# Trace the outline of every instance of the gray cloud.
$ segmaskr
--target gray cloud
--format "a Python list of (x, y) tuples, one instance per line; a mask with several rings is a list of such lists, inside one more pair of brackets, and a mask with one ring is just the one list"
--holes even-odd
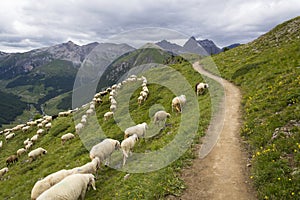
[(189, 36), (193, 35), (200, 39), (210, 38), (220, 46), (227, 45), (236, 42), (246, 43), (266, 32), (276, 25), (284, 21), (297, 16), (300, 12), (300, 0), (255, 0), (251, 1), (239, 0), (230, 0), (226, 1), (214, 0), (162, 0), (158, 1), (148, 0), (129, 0), (125, 1), (119, 0), (114, 1), (98, 0), (91, 0), (87, 1), (81, 0), (46, 0), (42, 1), (30, 0), (6, 1), (0, 3), (2, 10), (0, 14), (0, 51), (24, 51), (29, 49), (42, 47), (72, 40), (76, 43), (83, 44), (96, 41), (100, 42), (105, 41), (113, 35), (128, 31), (135, 29), (141, 29), (147, 27), (157, 27), (174, 30)]

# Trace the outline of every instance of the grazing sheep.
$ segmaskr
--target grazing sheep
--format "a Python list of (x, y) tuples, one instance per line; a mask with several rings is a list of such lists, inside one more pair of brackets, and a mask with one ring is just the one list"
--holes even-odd
[(45, 127), (47, 130), (48, 131), (52, 126), (52, 124), (50, 122), (46, 124)]
[(43, 129), (38, 129), (36, 133), (38, 134), (36, 135), (41, 135), (46, 131)]
[(139, 138), (144, 137), (146, 133), (146, 129), (148, 129), (148, 126), (146, 122), (145, 122), (141, 124), (139, 124), (128, 128), (123, 132), (125, 133), (124, 138), (126, 138), (132, 135), (136, 134)]
[(5, 167), (1, 169), (0, 172), (0, 178), (1, 178), (10, 170), (6, 167)]
[(15, 135), (15, 133), (11, 133), (9, 134), (5, 137), (6, 141), (12, 139)]
[(85, 197), (86, 191), (89, 186), (92, 186), (93, 189), (96, 190), (95, 183), (94, 175), (90, 174), (75, 174), (68, 176), (61, 181), (50, 188), (41, 194), (37, 199), (38, 200), (69, 200), (76, 200), (80, 199), (83, 200)]
[(90, 162), (89, 162), (82, 166), (78, 167), (72, 169), (73, 173), (79, 174), (77, 173), (84, 174), (90, 174), (88, 173), (95, 174), (96, 176), (97, 172), (97, 171), (100, 167), (100, 159), (97, 157), (96, 157)]
[(138, 99), (138, 105), (141, 106), (141, 105), (144, 100), (143, 96), (139, 96)]
[(43, 129), (43, 125), (44, 124), (40, 123), (36, 126), (41, 129), (42, 127)]
[(32, 136), (30, 140), (33, 144), (34, 143), (38, 140), (39, 135), (37, 134), (33, 136)]
[(50, 174), (41, 180), (37, 181), (33, 187), (31, 191), (31, 198), (32, 200), (36, 200), (42, 193), (50, 188), (62, 180), (66, 177), (72, 174), (73, 174), (73, 170), (66, 170), (64, 169), (51, 174)]
[(19, 157), (24, 153), (28, 151), (24, 148), (20, 148), (22, 149), (18, 149), (17, 152), (17, 156)]
[[(92, 161), (95, 157), (97, 157), (101, 160), (99, 161), (102, 162), (106, 160), (106, 159), (110, 160), (111, 155), (114, 151), (119, 149), (120, 147), (120, 142), (116, 140), (107, 138), (109, 139), (106, 139), (94, 146), (92, 148), (90, 151), (90, 157)], [(109, 165), (109, 161), (105, 164), (108, 165)]]
[(29, 130), (30, 126), (26, 126), (22, 128), (23, 133), (24, 132), (27, 132)]
[(66, 117), (70, 115), (73, 111), (74, 110), (70, 110), (66, 111), (60, 112), (58, 114), (59, 117)]
[(102, 96), (102, 97), (108, 94), (108, 91), (102, 91), (101, 93), (100, 91), (100, 96)]
[(162, 121), (165, 126), (165, 122), (167, 118), (171, 117), (172, 116), (168, 113), (162, 110), (161, 111), (157, 111), (154, 116), (154, 124), (156, 124), (160, 125), (160, 121), (161, 123)]
[(173, 111), (174, 107), (176, 111), (180, 113), (182, 112), (182, 109), (186, 103), (186, 97), (185, 95), (182, 95), (178, 96), (174, 98), (173, 97), (172, 104), (172, 113)]
[(144, 91), (141, 91), (140, 94), (140, 96), (142, 96), (145, 102), (146, 98), (147, 100), (148, 94), (148, 93)]
[(202, 95), (205, 91), (205, 89), (206, 89), (210, 86), (206, 83), (204, 83), (200, 82), (202, 83), (197, 83), (195, 86), (195, 91), (198, 97), (199, 93), (200, 94)]
[(94, 110), (92, 109), (88, 109), (86, 112), (87, 115), (92, 115), (94, 112)]
[(112, 105), (111, 104), (110, 109), (111, 112), (115, 112), (117, 108), (116, 105)]
[(117, 101), (113, 98), (110, 100), (111, 104), (112, 105), (117, 105)]
[(131, 151), (135, 144), (138, 139), (138, 136), (135, 134), (125, 139), (121, 142), (121, 147), (123, 154), (123, 166), (124, 166), (129, 155), (129, 154), (133, 153)]
[(65, 142), (74, 138), (75, 138), (75, 135), (71, 133), (66, 133), (68, 134), (64, 134), (61, 138), (62, 145), (64, 145)]
[(149, 91), (147, 86), (143, 86), (142, 91), (143, 91), (149, 94)]
[(37, 125), (37, 122), (35, 121), (32, 121), (25, 123), (29, 126), (33, 126)]
[(3, 142), (1, 140), (0, 142), (0, 148), (4, 147), (3, 146)]
[(23, 143), (25, 146), (30, 142), (30, 139), (28, 137)]
[(82, 123), (78, 123), (75, 127), (76, 133), (79, 134), (81, 130), (82, 128), (83, 130), (84, 125)]
[(30, 162), (31, 161), (35, 160), (37, 157), (44, 155), (42, 154), (47, 154), (47, 151), (44, 149), (40, 147), (36, 149), (31, 151), (28, 155), (28, 157), (30, 158)]
[(27, 150), (29, 149), (33, 146), (33, 142), (29, 141), (28, 142), (25, 146), (26, 151)]
[(9, 166), (9, 164), (14, 163), (18, 161), (18, 157), (16, 155), (13, 155), (9, 156), (6, 160), (6, 165)]
[(112, 112), (106, 112), (104, 115), (104, 119), (106, 122), (109, 118), (113, 117), (114, 113)]
[(82, 118), (80, 122), (80, 123), (85, 124), (87, 124), (87, 118)]
[(103, 102), (101, 98), (94, 98), (93, 101), (95, 104), (99, 104)]
[(89, 108), (93, 110), (95, 110), (95, 104), (93, 102), (91, 103)]

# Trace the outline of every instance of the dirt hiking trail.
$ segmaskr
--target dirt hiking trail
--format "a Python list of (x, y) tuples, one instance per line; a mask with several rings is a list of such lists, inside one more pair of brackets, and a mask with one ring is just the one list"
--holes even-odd
[(217, 142), (214, 147), (207, 156), (201, 158), (201, 143), (195, 152), (200, 152), (200, 153), (191, 166), (183, 171), (182, 177), (186, 184), (187, 188), (181, 197), (175, 198), (182, 200), (222, 200), (248, 200), (257, 199), (254, 191), (249, 184), (249, 178), (247, 166), (247, 155), (243, 147), (240, 136), (241, 118), (240, 110), (241, 96), (239, 89), (229, 82), (217, 76), (211, 74), (206, 71), (197, 62), (193, 66), (195, 70), (204, 75), (215, 80), (223, 85), (225, 94), (224, 101), (221, 106), (223, 116), (217, 116), (212, 121), (213, 126), (209, 127), (206, 134), (210, 134), (209, 131), (216, 131), (212, 127), (216, 125), (219, 128), (220, 132)]

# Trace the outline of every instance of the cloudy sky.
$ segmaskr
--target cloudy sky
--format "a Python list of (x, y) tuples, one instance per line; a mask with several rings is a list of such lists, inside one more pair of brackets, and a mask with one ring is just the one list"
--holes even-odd
[(111, 37), (119, 38), (126, 33), (137, 40), (142, 34), (138, 30), (146, 30), (150, 33), (145, 37), (153, 40), (170, 39), (158, 31), (148, 31), (152, 28), (156, 29), (170, 30), (166, 32), (177, 32), (187, 37), (194, 36), (198, 39), (212, 39), (218, 46), (222, 47), (237, 42), (246, 43), (256, 38), (260, 35), (268, 31), (276, 25), (294, 17), (300, 15), (300, 0), (228, 0), (226, 1), (220, 0), (116, 0), (112, 1), (102, 0), (0, 0), (0, 51), (11, 52), (19, 52), (56, 44), (71, 40), (78, 44), (84, 44), (95, 41), (100, 42), (109, 42)]

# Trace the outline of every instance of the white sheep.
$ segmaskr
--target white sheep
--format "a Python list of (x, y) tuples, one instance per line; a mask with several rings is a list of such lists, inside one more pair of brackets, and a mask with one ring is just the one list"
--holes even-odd
[(76, 133), (79, 134), (81, 130), (82, 128), (83, 130), (84, 125), (82, 123), (78, 123), (75, 127)]
[(146, 122), (145, 122), (141, 124), (138, 124), (134, 126), (128, 128), (123, 132), (125, 133), (124, 137), (126, 138), (132, 135), (136, 134), (139, 138), (144, 137), (146, 133), (146, 129), (148, 129), (148, 126)]
[(162, 123), (165, 124), (167, 118), (171, 117), (171, 115), (165, 111), (161, 110), (162, 111), (157, 111), (154, 116), (154, 124), (156, 124), (160, 125), (160, 122), (164, 122)]
[(147, 86), (143, 86), (142, 91), (143, 91), (149, 94), (149, 90)]
[(92, 186), (93, 189), (96, 190), (95, 183), (94, 175), (90, 174), (74, 174), (69, 176), (68, 176), (61, 181), (50, 188), (41, 194), (37, 199), (38, 200), (76, 200), (80, 199), (83, 200), (85, 197), (86, 191), (89, 186)]
[(112, 105), (117, 105), (117, 101), (113, 98), (110, 100), (111, 104)]
[(30, 121), (26, 123), (28, 126), (33, 126), (37, 125), (37, 122), (33, 121)]
[(26, 151), (27, 150), (29, 149), (33, 146), (33, 142), (29, 141), (28, 142), (25, 146)]
[(8, 140), (12, 139), (15, 135), (15, 133), (11, 133), (9, 134), (4, 138), (7, 140)]
[(198, 97), (199, 94), (203, 94), (205, 92), (205, 88), (206, 89), (210, 86), (206, 83), (204, 83), (200, 82), (202, 83), (197, 83), (195, 86), (195, 91)]
[(141, 105), (144, 100), (143, 96), (139, 96), (138, 99), (138, 105), (141, 106)]
[(38, 134), (36, 135), (41, 135), (46, 131), (43, 129), (38, 129), (36, 133)]
[(37, 134), (33, 136), (32, 136), (30, 140), (31, 142), (35, 143), (38, 139), (39, 135)]
[(30, 126), (26, 126), (22, 128), (22, 131), (25, 132), (29, 130), (30, 128)]
[(37, 181), (33, 187), (31, 191), (31, 198), (32, 200), (36, 200), (42, 193), (50, 188), (62, 180), (66, 177), (73, 174), (73, 170), (66, 170), (64, 169), (51, 174), (50, 174), (41, 180)]
[(80, 122), (80, 123), (85, 124), (87, 124), (87, 118), (82, 118)]
[(90, 151), (90, 157), (92, 161), (95, 157), (98, 157), (100, 160), (100, 162), (104, 162), (107, 158), (108, 160), (105, 165), (109, 165), (109, 161), (112, 153), (120, 148), (120, 142), (116, 140), (107, 138), (108, 139), (106, 139), (94, 146), (92, 148)]
[(110, 107), (110, 111), (113, 112), (115, 112), (117, 108), (117, 106), (115, 105), (111, 105)]
[(94, 110), (89, 108), (86, 112), (87, 115), (92, 115), (94, 112)]
[(0, 148), (4, 147), (3, 146), (3, 142), (1, 140), (0, 142)]
[(63, 134), (65, 135), (61, 136), (61, 140), (63, 146), (65, 142), (74, 138), (75, 138), (75, 135), (71, 133), (66, 133), (68, 134)]
[(183, 108), (186, 103), (186, 97), (185, 95), (182, 95), (178, 96), (174, 98), (173, 97), (172, 104), (172, 113), (173, 111), (174, 107), (176, 111), (180, 113), (181, 113)]
[(110, 111), (111, 112), (106, 112), (104, 115), (104, 119), (106, 122), (109, 118), (113, 117), (114, 113)]
[(144, 101), (147, 99), (148, 95), (148, 93), (144, 91), (141, 91), (140, 93), (140, 97), (141, 95), (144, 99)]
[(90, 162), (89, 162), (82, 166), (78, 167), (72, 169), (73, 173), (79, 174), (77, 173), (84, 174), (89, 174), (87, 173), (95, 174), (96, 176), (97, 172), (97, 171), (100, 167), (100, 159), (97, 157), (96, 157)]
[(19, 157), (24, 153), (28, 151), (24, 148), (21, 148), (17, 150), (17, 156)]
[(28, 137), (23, 143), (25, 146), (29, 143), (30, 139)]
[(52, 126), (51, 122), (50, 121), (49, 123), (45, 124), (45, 127), (48, 131)]
[(1, 169), (0, 172), (0, 178), (1, 178), (10, 170), (6, 167), (5, 167)]
[(43, 129), (43, 125), (44, 124), (41, 123), (37, 124), (37, 127), (41, 129), (42, 127)]
[(95, 106), (94, 102), (91, 102), (90, 105), (89, 109), (95, 110)]
[(32, 161), (36, 159), (38, 157), (44, 155), (42, 154), (47, 154), (47, 151), (44, 149), (40, 147), (39, 148), (32, 150), (28, 155), (28, 156), (30, 159), (30, 161)]
[(133, 153), (131, 151), (133, 148), (135, 144), (138, 139), (138, 136), (135, 134), (125, 139), (121, 142), (121, 147), (123, 155), (123, 166), (124, 166), (129, 155), (129, 154)]

